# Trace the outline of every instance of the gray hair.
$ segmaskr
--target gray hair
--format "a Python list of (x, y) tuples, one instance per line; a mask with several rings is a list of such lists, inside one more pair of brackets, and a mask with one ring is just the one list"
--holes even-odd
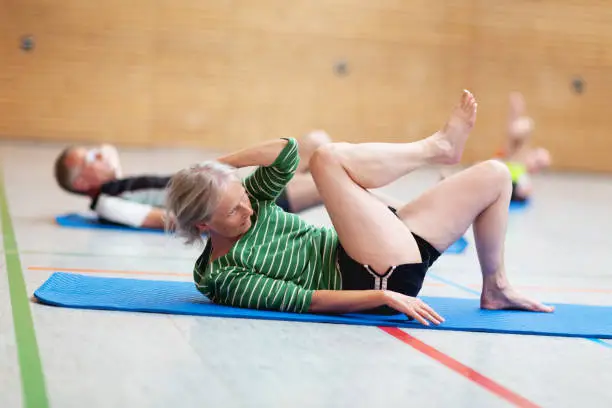
[(183, 238), (186, 244), (203, 243), (202, 234), (196, 225), (209, 221), (217, 207), (228, 182), (236, 177), (236, 168), (214, 161), (207, 161), (181, 170), (172, 176), (167, 188), (166, 201), (166, 230), (174, 229), (175, 234)]

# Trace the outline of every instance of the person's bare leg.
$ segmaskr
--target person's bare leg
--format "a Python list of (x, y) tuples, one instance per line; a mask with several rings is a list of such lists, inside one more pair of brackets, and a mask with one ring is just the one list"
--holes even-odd
[(532, 118), (526, 115), (526, 106), (524, 98), (522, 94), (518, 92), (512, 92), (509, 97), (509, 107), (507, 127), (506, 143), (504, 159), (509, 160), (519, 160), (524, 157), (528, 149), (527, 144), (533, 130), (533, 122)]
[[(323, 204), (323, 202), (312, 176), (310, 173), (304, 173), (300, 174), (295, 174), (293, 178), (286, 188), (287, 197), (291, 212), (297, 213), (311, 208)], [(376, 191), (370, 191), (371, 194), (388, 206), (396, 208), (401, 207), (404, 203), (397, 199), (386, 194)]]
[(424, 139), (411, 143), (364, 143), (360, 144), (338, 143), (332, 144), (337, 154), (341, 159), (344, 169), (357, 184), (366, 189), (383, 187), (387, 185), (417, 168), (426, 164), (457, 164), (461, 158), (466, 140), (475, 122), (477, 105), (473, 95), (465, 90), (459, 103), (453, 110), (443, 129)]
[(465, 90), (460, 102), (453, 110), (447, 123), (442, 130), (427, 138), (413, 143), (371, 143), (359, 144), (337, 143), (323, 146), (314, 153), (310, 163), (311, 172), (341, 242), (348, 254), (358, 262), (368, 265), (379, 274), (384, 274), (390, 266), (421, 262), (420, 252), (410, 230), (379, 200), (365, 189), (382, 187), (422, 165), (438, 163), (455, 163), (459, 160), (469, 133), (474, 124), (476, 116), (476, 102), (471, 94)]
[(393, 207), (395, 209), (402, 208), (400, 207), (404, 205), (404, 202), (398, 199), (387, 194), (383, 193), (379, 191), (373, 191), (369, 190), (370, 194), (372, 195), (387, 206)]
[(300, 162), (295, 174), (306, 173), (309, 171), (309, 162), (312, 155), (319, 147), (333, 142), (331, 138), (324, 130), (315, 130), (310, 132), (298, 139)]
[(287, 198), (291, 212), (297, 213), (322, 204), (323, 202), (312, 176), (310, 173), (296, 173), (290, 182), (286, 187), (286, 192)]
[(462, 170), (460, 168), (456, 166), (443, 166), (439, 168), (438, 173), (438, 181), (441, 181)]
[(300, 162), (293, 178), (286, 186), (286, 193), (291, 213), (297, 213), (322, 204), (322, 200), (311, 174), (309, 172), (309, 162), (312, 155), (319, 147), (332, 142), (328, 134), (321, 130), (315, 130), (298, 139)]
[[(299, 140), (300, 152), (300, 164), (296, 173), (286, 188), (287, 197), (291, 211), (297, 213), (322, 204), (323, 202), (310, 172), (308, 163), (314, 152), (319, 147), (332, 142), (328, 134), (323, 131), (312, 131)], [(396, 199), (380, 192), (370, 192), (387, 205), (398, 208), (404, 203)]]
[(398, 211), (400, 217), (413, 232), (432, 244), (438, 251), (443, 252), (454, 242), (465, 233), (472, 223), (483, 280), (483, 289), (481, 299), (481, 307), (488, 309), (504, 309), (511, 308), (548, 312), (553, 309), (519, 294), (511, 288), (507, 278), (504, 262), (504, 247), (508, 216), (508, 209), (512, 190), (509, 171), (504, 164), (496, 160), (490, 160), (469, 168), (445, 179), (418, 198)]

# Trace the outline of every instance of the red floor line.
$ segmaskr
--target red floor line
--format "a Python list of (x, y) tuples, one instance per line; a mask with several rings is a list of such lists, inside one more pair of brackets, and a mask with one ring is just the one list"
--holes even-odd
[(538, 406), (532, 402), (516, 393), (504, 387), (493, 380), (466, 366), (449, 356), (421, 341), (400, 329), (395, 327), (378, 327), (392, 336), (416, 349), (420, 352), (437, 361), (452, 370), (501, 398), (511, 403), (517, 407), (526, 408), (538, 408)]

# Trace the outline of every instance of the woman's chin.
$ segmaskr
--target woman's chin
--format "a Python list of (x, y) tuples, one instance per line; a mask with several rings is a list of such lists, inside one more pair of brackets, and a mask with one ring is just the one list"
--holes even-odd
[(243, 235), (247, 232), (248, 232), (252, 225), (252, 223), (249, 219), (240, 225), (239, 231), (239, 235)]

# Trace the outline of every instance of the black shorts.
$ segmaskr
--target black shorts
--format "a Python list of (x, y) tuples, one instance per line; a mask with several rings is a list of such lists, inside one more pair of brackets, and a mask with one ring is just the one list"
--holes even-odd
[[(368, 266), (364, 266), (350, 257), (339, 242), (337, 249), (337, 265), (342, 277), (342, 290), (389, 290), (401, 293), (408, 296), (416, 297), (420, 291), (427, 271), (441, 254), (429, 243), (419, 236), (413, 233), (414, 238), (418, 246), (422, 260), (422, 263), (404, 264), (390, 267), (384, 275), (378, 275)], [(376, 308), (360, 312), (360, 313), (381, 314), (389, 315), (398, 314), (398, 311), (386, 306)], [(395, 208), (389, 207), (391, 211), (396, 212)]]
[(275, 202), (280, 207), (286, 212), (291, 213), (293, 212), (290, 205), (286, 191), (286, 189), (283, 189), (281, 193), (277, 198)]

